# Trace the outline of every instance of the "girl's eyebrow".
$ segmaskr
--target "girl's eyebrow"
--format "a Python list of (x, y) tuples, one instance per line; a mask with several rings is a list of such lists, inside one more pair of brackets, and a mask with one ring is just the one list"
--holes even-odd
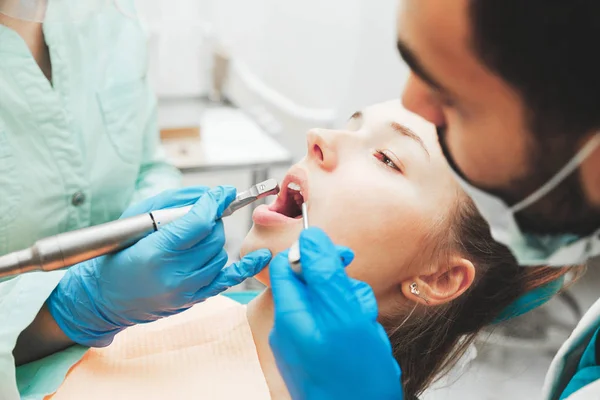
[[(395, 131), (405, 136), (410, 138), (419, 144), (422, 149), (424, 150), (427, 155), (428, 159), (430, 159), (430, 155), (424, 143), (420, 137), (410, 129), (403, 125), (397, 122), (393, 121), (390, 123), (390, 127)], [(358, 119), (362, 118), (363, 114), (361, 111), (355, 111), (350, 118), (350, 120), (354, 119)]]
[(394, 121), (390, 123), (391, 128), (403, 135), (412, 139), (418, 143), (428, 156), (428, 159), (430, 159), (430, 155), (421, 138), (411, 130), (403, 125), (397, 122)]

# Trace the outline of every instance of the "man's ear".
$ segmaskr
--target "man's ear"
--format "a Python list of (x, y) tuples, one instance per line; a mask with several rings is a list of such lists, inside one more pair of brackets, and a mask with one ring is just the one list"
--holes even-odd
[(453, 300), (464, 293), (473, 283), (475, 275), (475, 266), (468, 260), (461, 257), (451, 257), (447, 264), (440, 264), (438, 269), (432, 273), (420, 275), (407, 280), (402, 283), (402, 291), (405, 297), (411, 300), (425, 305), (436, 306), (444, 304)]

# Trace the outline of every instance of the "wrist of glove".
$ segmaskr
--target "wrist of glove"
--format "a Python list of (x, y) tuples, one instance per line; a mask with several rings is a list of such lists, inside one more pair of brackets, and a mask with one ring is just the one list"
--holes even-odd
[(248, 255), (238, 262), (226, 267), (227, 255), (224, 249), (225, 238), (221, 214), (235, 197), (235, 189), (230, 187), (219, 187), (209, 190), (200, 186), (162, 193), (127, 210), (122, 217), (126, 217), (160, 209), (195, 204), (186, 215), (142, 239), (132, 246), (118, 253), (105, 256), (79, 264), (68, 270), (48, 299), (49, 310), (59, 326), (70, 339), (79, 344), (95, 347), (102, 347), (111, 343), (115, 334), (131, 325), (148, 322), (183, 311), (198, 303), (227, 289), (258, 273), (269, 261), (271, 256), (269, 250), (260, 250)]
[(102, 262), (102, 258), (79, 264), (68, 270), (48, 299), (47, 303), (49, 311), (62, 331), (74, 342), (88, 347), (105, 347), (111, 343), (115, 335), (133, 323), (106, 313), (102, 306), (97, 307), (93, 296), (99, 292), (94, 272), (101, 267), (96, 264)]
[(391, 344), (383, 328), (377, 321), (378, 311), (375, 297), (369, 285), (349, 277), (344, 269), (352, 261), (353, 255), (349, 249), (337, 248), (321, 230), (312, 228), (302, 232), (299, 241), (304, 282), (297, 278), (291, 270), (286, 252), (276, 256), (270, 264), (270, 275), (275, 307), (275, 322), (270, 337), (270, 343), (279, 369), (293, 399), (403, 399), (400, 366), (393, 357)]

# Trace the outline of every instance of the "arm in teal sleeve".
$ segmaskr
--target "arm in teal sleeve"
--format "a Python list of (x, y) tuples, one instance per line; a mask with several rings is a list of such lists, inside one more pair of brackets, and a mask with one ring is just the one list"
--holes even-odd
[(13, 354), (15, 350), (19, 352), (15, 347), (21, 335), (35, 320), (45, 302), (64, 274), (63, 270), (54, 272), (25, 274), (0, 283), (0, 333), (0, 399), (19, 399), (15, 373), (16, 363)]
[[(161, 145), (157, 117), (157, 101), (153, 94), (148, 96), (147, 102), (148, 112), (148, 119), (144, 129), (143, 156), (136, 184), (136, 188), (129, 205), (135, 204), (142, 200), (153, 196), (165, 190), (177, 188), (181, 185), (181, 173), (167, 161), (166, 155)], [(150, 88), (147, 93), (152, 93)]]
[(13, 353), (15, 360), (15, 365), (18, 366), (37, 360), (65, 349), (74, 344), (64, 333), (57, 324), (50, 313), (45, 303), (32, 322), (26, 329), (22, 331), (17, 340)]

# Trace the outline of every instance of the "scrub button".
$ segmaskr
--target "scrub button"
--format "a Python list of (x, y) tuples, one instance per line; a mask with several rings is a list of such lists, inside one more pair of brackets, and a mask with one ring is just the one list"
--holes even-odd
[(73, 194), (71, 201), (72, 205), (77, 207), (78, 206), (82, 205), (85, 201), (86, 197), (84, 193), (80, 191)]

